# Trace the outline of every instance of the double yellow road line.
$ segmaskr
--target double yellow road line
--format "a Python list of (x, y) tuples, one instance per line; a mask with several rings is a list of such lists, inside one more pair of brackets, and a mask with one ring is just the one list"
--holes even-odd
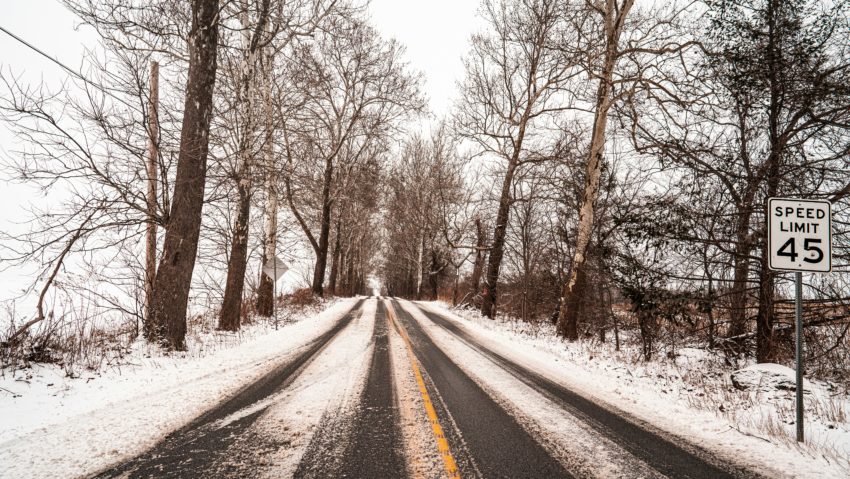
[(442, 427), (439, 422), (438, 416), (428, 393), (414, 353), (410, 339), (405, 330), (396, 319), (394, 309), (392, 303), (386, 302), (387, 308), (387, 315), (395, 330), (399, 333), (406, 345), (412, 368), (424, 405), (427, 416), (431, 425), (439, 453), (443, 461), (445, 470), (449, 479), (460, 479), (460, 475), (454, 458), (451, 453), (450, 448)]

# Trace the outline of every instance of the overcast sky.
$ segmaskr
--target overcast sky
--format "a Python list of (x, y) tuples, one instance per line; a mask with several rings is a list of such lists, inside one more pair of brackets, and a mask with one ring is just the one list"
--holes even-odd
[[(447, 113), (455, 93), (455, 84), (462, 76), (461, 56), (467, 51), (469, 37), (481, 23), (476, 17), (479, 0), (372, 0), (368, 8), (373, 25), (387, 37), (394, 37), (407, 47), (406, 57), (412, 68), (423, 73), (425, 80), (425, 90), (430, 102), (431, 109), (438, 118)], [(0, 0), (0, 26), (4, 27), (72, 68), (80, 69), (82, 56), (86, 49), (97, 47), (97, 37), (90, 28), (75, 29), (76, 19), (58, 0)], [(68, 74), (59, 67), (0, 31), (0, 66), (5, 74), (10, 72), (26, 81), (36, 83), (43, 79), (49, 85), (56, 85), (68, 78)], [(20, 222), (27, 219), (22, 207), (32, 201), (39, 202), (40, 193), (31, 187), (10, 184), (0, 173), (0, 228), (8, 232), (22, 229)], [(20, 272), (0, 272), (0, 300), (8, 298), (11, 292), (21, 288)], [(0, 122), (0, 155), (6, 156), (12, 145), (12, 138), (6, 125)]]
[[(476, 17), (479, 0), (373, 0), (368, 7), (372, 22), (386, 37), (394, 37), (407, 47), (407, 58), (412, 68), (423, 73), (425, 78), (425, 88), (432, 110), (438, 117), (446, 114), (454, 97), (456, 81), (462, 77), (461, 56), (467, 51), (469, 37), (481, 22)], [(79, 70), (84, 49), (97, 47), (97, 38), (90, 28), (75, 29), (77, 19), (56, 0), (0, 0), (2, 15), (0, 25), (71, 67)], [(33, 83), (43, 79), (50, 85), (55, 85), (68, 78), (68, 74), (59, 67), (0, 31), (0, 64), (5, 72), (12, 72)], [(8, 150), (11, 139), (6, 125), (0, 124), (0, 149)], [(0, 212), (0, 220), (9, 218), (5, 213)]]
[(480, 24), (476, 16), (479, 0), (373, 0), (370, 7), (373, 22), (385, 36), (396, 38), (407, 47), (407, 55), (412, 67), (423, 72), (426, 78), (426, 91), (430, 99), (431, 108), (439, 116), (445, 115), (455, 92), (455, 82), (462, 77), (462, 68), (461, 57), (468, 49), (469, 37)]

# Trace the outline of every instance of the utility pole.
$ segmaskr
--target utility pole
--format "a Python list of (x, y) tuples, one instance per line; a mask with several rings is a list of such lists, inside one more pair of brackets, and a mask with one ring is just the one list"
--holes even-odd
[(150, 71), (150, 92), (148, 110), (148, 132), (149, 136), (147, 169), (148, 181), (147, 201), (148, 219), (146, 235), (145, 282), (144, 332), (147, 339), (152, 339), (157, 335), (155, 325), (151, 324), (150, 317), (150, 308), (155, 277), (157, 260), (156, 256), (157, 236), (157, 226), (155, 221), (157, 205), (157, 181), (158, 171), (157, 167), (159, 134), (158, 115), (158, 89), (159, 67), (158, 62), (151, 60)]

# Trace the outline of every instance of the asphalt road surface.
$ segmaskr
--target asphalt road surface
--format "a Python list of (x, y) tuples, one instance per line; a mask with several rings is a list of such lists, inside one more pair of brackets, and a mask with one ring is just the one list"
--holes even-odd
[(169, 435), (150, 451), (124, 464), (104, 472), (96, 477), (107, 478), (137, 478), (170, 477), (179, 478), (224, 476), (226, 472), (216, 470), (215, 463), (228, 453), (228, 449), (236, 440), (262, 413), (263, 408), (248, 414), (222, 427), (211, 427), (215, 423), (272, 395), (289, 384), (297, 373), (323, 349), (331, 339), (347, 326), (362, 306), (362, 299), (329, 331), (310, 344), (292, 361), (276, 369), (235, 396), (200, 417), (187, 426)]
[[(196, 477), (395, 478), (414, 477), (561, 478), (614, 475), (620, 477), (718, 478), (758, 477), (755, 473), (718, 459), (711, 454), (618, 411), (603, 406), (481, 344), (451, 320), (426, 308), (385, 298), (359, 300), (331, 329), (292, 355), (292, 359), (178, 431), (173, 432), (145, 454), (96, 475), (101, 478)], [(567, 452), (556, 450), (521, 418), (468, 373), (433, 335), (435, 327), (475, 352), (488, 366), (520, 382), (600, 438), (600, 449), (607, 443), (622, 451), (622, 463), (609, 461), (595, 472), (592, 462), (578, 468), (570, 458), (569, 441), (564, 441)], [(299, 397), (305, 406), (286, 405)], [(321, 412), (310, 416), (310, 404)]]

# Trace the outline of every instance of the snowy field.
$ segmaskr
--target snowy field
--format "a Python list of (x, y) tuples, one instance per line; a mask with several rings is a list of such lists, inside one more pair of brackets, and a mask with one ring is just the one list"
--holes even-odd
[(331, 328), (355, 302), (356, 298), (336, 302), (323, 312), (308, 311), (290, 319), (277, 330), (269, 323), (249, 325), (236, 335), (211, 331), (187, 337), (188, 352), (166, 355), (139, 342), (121, 364), (72, 378), (58, 365), (37, 365), (13, 372), (5, 371), (0, 379), (0, 409), (3, 413), (0, 428), (0, 478), (71, 477), (93, 473), (109, 465), (134, 456), (153, 446), (167, 433), (183, 426), (208, 409), (276, 367), (292, 359), (302, 347)]
[[(703, 350), (681, 348), (675, 358), (643, 362), (638, 351), (624, 344), (620, 352), (615, 352), (612, 344), (584, 341), (570, 344), (558, 339), (550, 324), (535, 325), (482, 318), (476, 311), (449, 309), (445, 304), (421, 302), (420, 306), (449, 317), (483, 345), (546, 377), (644, 423), (691, 442), (717, 454), (722, 458), (751, 468), (772, 477), (850, 477), (850, 399), (834, 385), (816, 381), (806, 382), (806, 443), (800, 446), (795, 440), (794, 391), (776, 388), (777, 383), (793, 381), (793, 370), (780, 365), (752, 365), (737, 376), (756, 385), (746, 391), (735, 388), (721, 358)], [(566, 437), (572, 446), (585, 444), (585, 458), (577, 457), (578, 465), (586, 465), (595, 454), (616, 455), (621, 453), (616, 446), (602, 442), (602, 449), (593, 450), (594, 435), (555, 413), (545, 399), (521, 383), (496, 370), (489, 361), (419, 313), (417, 317), (435, 341), (472, 376), (509, 408), (521, 415), (526, 425), (538, 429), (556, 454), (559, 441)], [(414, 314), (416, 310), (408, 303), (405, 307)]]

